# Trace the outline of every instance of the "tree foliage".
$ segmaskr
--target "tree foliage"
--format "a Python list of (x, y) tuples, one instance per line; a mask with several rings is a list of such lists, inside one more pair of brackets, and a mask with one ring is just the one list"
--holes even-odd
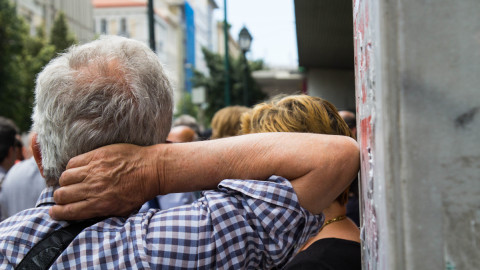
[(24, 95), (26, 91), (25, 84), (24, 85), (26, 75), (23, 62), (26, 39), (28, 30), (26, 25), (23, 20), (16, 16), (15, 8), (11, 2), (7, 0), (0, 0), (0, 89), (0, 115), (8, 117), (17, 123), (21, 122), (21, 113), (17, 113), (24, 109), (18, 101), (20, 97)]
[[(242, 56), (236, 59), (230, 59), (229, 63), (230, 77), (230, 105), (245, 105), (249, 107), (265, 99), (266, 95), (262, 92), (260, 88), (253, 78), (251, 72), (258, 70), (263, 69), (263, 61), (260, 60), (256, 61), (248, 62), (248, 68), (246, 69), (244, 57)], [(209, 76), (206, 75), (196, 70), (193, 79), (194, 87), (204, 86), (207, 92), (207, 100), (208, 106), (205, 112), (205, 116), (206, 120), (210, 121), (214, 114), (219, 110), (225, 106), (225, 73), (224, 58), (220, 55), (209, 51), (204, 48), (202, 49), (209, 71)], [(246, 105), (244, 101), (244, 83), (246, 82), (248, 86), (248, 98)], [(245, 76), (247, 77), (245, 81)]]
[(74, 36), (70, 33), (65, 16), (64, 12), (59, 12), (55, 20), (51, 31), (50, 40), (50, 44), (54, 45), (57, 52), (61, 52), (77, 42)]
[(0, 94), (0, 115), (10, 118), (17, 124), (22, 131), (28, 131), (31, 125), (31, 115), (33, 106), (34, 96), (35, 80), (36, 76), (48, 62), (52, 59), (56, 52), (61, 52), (76, 41), (69, 32), (64, 15), (60, 13), (56, 20), (52, 29), (50, 43), (46, 36), (44, 26), (38, 27), (36, 36), (29, 36), (28, 27), (22, 18), (17, 15), (14, 5), (8, 0), (0, 0)]
[(23, 95), (18, 98), (20, 98), (19, 102), (22, 108), (20, 114), (22, 117), (19, 124), (22, 130), (26, 131), (31, 125), (31, 117), (34, 100), (34, 93), (36, 76), (43, 68), (55, 55), (55, 46), (48, 44), (45, 34), (44, 26), (39, 26), (37, 29), (37, 36), (27, 36), (27, 42), (25, 48), (24, 57), (25, 87), (25, 91)]
[(186, 114), (197, 118), (199, 109), (197, 105), (192, 102), (192, 98), (190, 93), (184, 93), (179, 102), (178, 101), (177, 111), (174, 116), (177, 117)]

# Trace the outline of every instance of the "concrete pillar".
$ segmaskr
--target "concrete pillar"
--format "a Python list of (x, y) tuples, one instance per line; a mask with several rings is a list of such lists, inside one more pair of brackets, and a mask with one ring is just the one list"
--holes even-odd
[(480, 18), (480, 0), (353, 0), (357, 115), (362, 163), (361, 171), (363, 262), (365, 269), (480, 269)]

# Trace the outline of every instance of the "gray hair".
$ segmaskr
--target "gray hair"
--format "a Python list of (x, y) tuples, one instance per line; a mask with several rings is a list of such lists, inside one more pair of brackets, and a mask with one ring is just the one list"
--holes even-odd
[(180, 126), (187, 126), (194, 130), (197, 135), (198, 135), (202, 132), (202, 128), (201, 127), (197, 122), (197, 121), (194, 117), (189, 115), (183, 114), (176, 118), (173, 122), (173, 127)]
[(117, 143), (129, 143), (144, 146), (160, 143), (165, 141), (171, 126), (173, 105), (172, 100), (173, 93), (171, 85), (156, 54), (141, 42), (117, 36), (104, 36), (98, 40), (79, 46), (72, 46), (67, 52), (52, 60), (37, 77), (35, 93), (35, 105), (33, 115), (33, 129), (38, 135), (37, 140), (41, 150), (44, 175), (48, 185), (56, 185), (69, 160), (73, 157), (102, 146)]

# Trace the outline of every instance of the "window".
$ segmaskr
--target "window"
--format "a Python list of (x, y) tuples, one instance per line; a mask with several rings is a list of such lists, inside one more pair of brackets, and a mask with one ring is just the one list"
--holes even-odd
[(101, 19), (101, 26), (100, 33), (103, 34), (107, 34), (107, 23), (106, 19)]
[(127, 29), (127, 23), (126, 18), (121, 18), (120, 21), (120, 30), (119, 34), (120, 36), (129, 37), (129, 35)]

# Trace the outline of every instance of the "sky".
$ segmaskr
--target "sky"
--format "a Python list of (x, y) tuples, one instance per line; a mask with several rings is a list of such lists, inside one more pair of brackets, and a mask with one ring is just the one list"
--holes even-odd
[[(232, 25), (231, 34), (237, 41), (241, 27), (246, 26), (253, 38), (251, 50), (247, 55), (247, 59), (254, 60), (263, 59), (267, 66), (272, 67), (283, 67), (296, 68), (298, 65), (298, 58), (293, 0), (227, 0), (227, 16), (228, 22)], [(216, 18), (223, 21), (224, 11), (224, 0), (215, 0), (219, 7), (216, 11)]]

